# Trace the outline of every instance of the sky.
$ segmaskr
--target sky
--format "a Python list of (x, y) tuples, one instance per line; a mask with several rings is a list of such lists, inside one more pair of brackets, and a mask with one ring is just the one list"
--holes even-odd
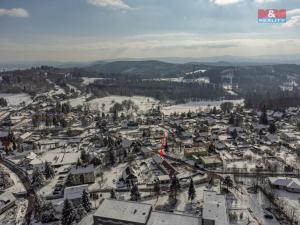
[[(238, 56), (285, 55), (300, 54), (300, 0), (0, 0), (0, 62), (5, 63), (32, 61), (91, 61), (105, 59), (130, 58), (193, 57), (209, 57), (227, 55)], [(287, 9), (287, 22), (280, 24), (270, 24), (258, 23), (257, 16), (257, 9)]]

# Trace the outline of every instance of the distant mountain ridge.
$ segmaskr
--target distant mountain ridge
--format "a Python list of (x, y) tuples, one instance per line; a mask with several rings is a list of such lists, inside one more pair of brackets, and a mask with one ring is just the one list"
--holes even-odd
[(87, 70), (95, 71), (105, 73), (112, 73), (121, 74), (150, 76), (155, 75), (163, 76), (172, 75), (176, 75), (174, 74), (189, 72), (193, 70), (206, 69), (207, 66), (199, 64), (195, 65), (191, 64), (180, 64), (170, 63), (154, 60), (150, 60), (146, 61), (117, 61), (105, 63), (100, 62), (84, 68)]

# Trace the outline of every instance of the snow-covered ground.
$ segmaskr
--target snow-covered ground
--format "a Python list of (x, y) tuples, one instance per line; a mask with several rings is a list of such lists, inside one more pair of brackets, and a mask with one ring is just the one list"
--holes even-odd
[(10, 107), (11, 106), (17, 106), (23, 102), (27, 105), (31, 103), (32, 103), (32, 99), (31, 99), (30, 95), (29, 95), (25, 93), (16, 94), (4, 93), (0, 93), (0, 98), (2, 97), (6, 99)]
[(19, 225), (23, 224), (26, 210), (28, 203), (28, 201), (24, 199), (17, 199), (15, 204), (16, 205), (6, 211), (2, 214), (0, 216), (0, 224), (3, 225)]
[(2, 164), (0, 164), (1, 168), (1, 170), (10, 174), (10, 178), (13, 180), (14, 184), (13, 186), (5, 190), (12, 192), (13, 193), (18, 193), (26, 191), (23, 185), (23, 184), (15, 173), (14, 173)]
[(175, 82), (184, 83), (210, 83), (210, 79), (207, 77), (202, 77), (195, 79), (186, 79), (183, 77), (178, 77), (174, 78), (162, 78), (152, 79), (150, 80), (165, 81)]
[(48, 78), (47, 80), (49, 84), (54, 84), (54, 90), (51, 90), (47, 93), (51, 96), (62, 94), (65, 94), (65, 90), (50, 80)]
[(155, 99), (150, 97), (138, 96), (131, 96), (133, 97), (126, 96), (122, 96), (112, 95), (106, 97), (100, 98), (96, 98), (90, 101), (86, 101), (87, 97), (81, 97), (73, 99), (67, 100), (69, 101), (71, 106), (75, 107), (79, 105), (83, 105), (85, 103), (89, 104), (89, 105), (92, 110), (96, 110), (98, 109), (105, 112), (108, 112), (111, 107), (116, 103), (120, 103), (125, 100), (132, 100), (139, 108), (139, 110), (144, 111), (151, 109), (153, 106), (157, 105), (159, 101)]
[(71, 89), (72, 89), (77, 93), (80, 95), (81, 93), (81, 91), (77, 88), (74, 86), (70, 84), (67, 84), (67, 86)]
[(95, 82), (97, 80), (101, 80), (106, 79), (108, 78), (98, 78), (84, 77), (80, 77), (83, 79), (83, 82), (81, 82), (85, 85), (88, 85)]
[(102, 98), (98, 98), (94, 99), (89, 102), (91, 106), (92, 109), (97, 109), (97, 106), (102, 107), (102, 104), (105, 104), (105, 111), (107, 111), (113, 106), (114, 102), (116, 102), (120, 103), (125, 100), (132, 100), (139, 108), (139, 110), (145, 111), (150, 109), (159, 102), (155, 99), (150, 97), (138, 96), (134, 96), (130, 97), (126, 96), (118, 96), (112, 95), (114, 96), (109, 96)]
[(82, 96), (75, 98), (69, 99), (64, 101), (64, 103), (69, 102), (72, 107), (76, 107), (80, 105), (82, 105), (87, 102), (87, 98), (91, 96), (89, 95), (84, 95), (86, 96)]
[(187, 72), (186, 75), (199, 73), (203, 73), (207, 71), (204, 69), (200, 70), (202, 69), (190, 72)]
[(163, 111), (164, 114), (168, 115), (175, 112), (177, 113), (181, 113), (190, 111), (194, 112), (201, 111), (214, 107), (219, 108), (222, 103), (227, 102), (231, 102), (235, 105), (239, 105), (238, 104), (242, 105), (244, 104), (244, 100), (242, 99), (238, 100), (232, 100), (212, 101), (203, 101), (191, 102), (183, 104), (174, 105), (166, 107), (164, 107), (162, 111)]
[[(0, 216), (0, 225), (18, 225), (23, 224), (24, 219), (26, 211), (28, 205), (28, 201), (27, 200), (22, 198), (17, 198), (16, 201), (15, 206), (9, 209), (2, 214)], [(7, 191), (13, 193), (19, 193), (24, 192), (26, 191), (22, 183), (15, 173), (14, 173), (6, 167), (4, 165), (0, 164), (2, 170), (9, 173), (12, 180), (13, 180), (14, 184), (14, 185), (9, 188), (4, 191)]]

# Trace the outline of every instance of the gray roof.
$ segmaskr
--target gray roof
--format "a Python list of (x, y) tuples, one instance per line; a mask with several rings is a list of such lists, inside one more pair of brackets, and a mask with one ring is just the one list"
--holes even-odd
[(224, 196), (212, 191), (204, 191), (204, 195), (203, 214), (203, 219), (213, 220), (215, 221), (215, 225), (229, 225), (228, 214), (227, 216), (226, 207), (226, 200)]
[(76, 186), (66, 187), (64, 191), (64, 199), (69, 199), (69, 200), (81, 198), (82, 195), (84, 190), (87, 191), (88, 191), (88, 185), (86, 184), (82, 185), (80, 185)]
[(146, 224), (148, 217), (152, 210), (152, 205), (148, 204), (134, 202), (128, 201), (124, 201), (112, 199), (105, 199), (98, 209), (95, 213), (94, 216), (108, 219), (112, 219), (120, 221), (137, 223)]
[(71, 169), (70, 173), (74, 175), (77, 174), (84, 174), (93, 172), (95, 169), (93, 165), (91, 164), (87, 166), (75, 166)]
[(151, 215), (147, 224), (148, 225), (188, 225), (201, 225), (201, 220), (200, 218), (187, 215), (177, 214), (162, 212), (153, 211), (151, 214)]

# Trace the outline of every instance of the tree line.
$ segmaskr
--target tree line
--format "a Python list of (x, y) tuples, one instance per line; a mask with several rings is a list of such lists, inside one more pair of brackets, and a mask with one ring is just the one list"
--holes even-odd
[(110, 95), (114, 95), (131, 96), (135, 95), (152, 97), (158, 99), (162, 101), (170, 99), (182, 103), (188, 100), (192, 101), (196, 101), (206, 99), (217, 99), (223, 97), (227, 95), (223, 89), (212, 84), (186, 83), (179, 83), (166, 81), (150, 80), (107, 80), (100, 83), (89, 84), (89, 87), (92, 93), (99, 97)]

